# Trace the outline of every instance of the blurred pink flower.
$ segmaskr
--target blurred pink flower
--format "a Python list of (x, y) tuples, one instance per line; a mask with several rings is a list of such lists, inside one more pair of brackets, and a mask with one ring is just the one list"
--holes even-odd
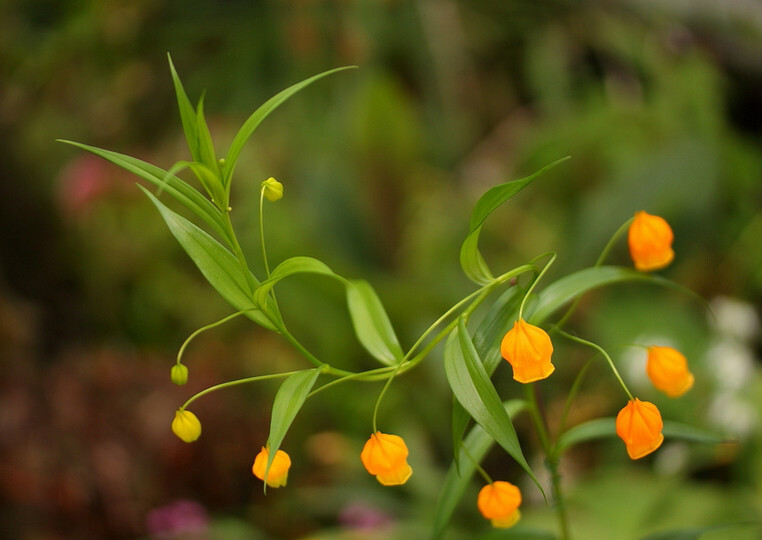
[(361, 529), (365, 530), (380, 529), (389, 526), (392, 520), (389, 516), (379, 509), (368, 504), (360, 503), (352, 503), (343, 508), (339, 516), (339, 521), (346, 529)]
[(77, 155), (62, 171), (59, 178), (59, 187), (58, 202), (63, 212), (68, 216), (72, 217), (80, 214), (87, 209), (92, 202), (108, 191), (110, 179), (110, 164), (98, 156), (86, 154)]
[(181, 537), (203, 537), (208, 531), (208, 517), (205, 508), (195, 501), (187, 500), (178, 500), (150, 511), (147, 516), (146, 523), (149, 535), (153, 538), (167, 539)]

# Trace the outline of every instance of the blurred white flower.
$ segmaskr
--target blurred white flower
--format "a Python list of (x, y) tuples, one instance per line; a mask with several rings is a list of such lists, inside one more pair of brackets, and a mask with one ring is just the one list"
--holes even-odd
[(710, 316), (710, 321), (717, 329), (720, 333), (733, 337), (742, 341), (749, 341), (755, 338), (759, 334), (760, 328), (760, 320), (752, 305), (746, 302), (733, 298), (722, 296), (718, 296), (713, 299), (710, 304), (714, 317)]

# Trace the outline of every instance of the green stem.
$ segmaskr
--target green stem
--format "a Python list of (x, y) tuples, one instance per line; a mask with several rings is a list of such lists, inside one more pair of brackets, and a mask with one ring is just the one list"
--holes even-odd
[(200, 334), (223, 324), (236, 317), (241, 315), (246, 311), (240, 311), (227, 316), (220, 320), (202, 327), (193, 332), (184, 342), (178, 351), (176, 364), (181, 364), (181, 360), (186, 348), (193, 339)]
[(601, 266), (607, 257), (614, 245), (629, 227), (634, 219), (634, 216), (621, 225), (615, 232), (611, 237), (605, 246), (598, 258), (594, 266), (596, 267)]
[(378, 431), (377, 426), (377, 416), (380, 404), (391, 383), (395, 376), (399, 371), (403, 364), (400, 361), (397, 365), (395, 370), (391, 374), (388, 378), (381, 391), (376, 401), (372, 417), (372, 423), (373, 433), (376, 433)]
[(233, 228), (231, 219), (230, 218), (230, 209), (228, 208), (223, 212), (224, 218), (224, 226), (229, 239), (229, 244), (238, 261), (249, 287), (249, 293), (252, 294), (256, 288), (257, 284), (249, 268), (244, 254)]
[(522, 320), (523, 311), (525, 304), (531, 293), (534, 288), (556, 259), (556, 255), (554, 252), (550, 252), (541, 256), (551, 255), (550, 259), (543, 268), (532, 283), (525, 295), (520, 305), (518, 318)]
[(267, 254), (266, 253), (266, 248), (264, 232), (264, 224), (263, 211), (264, 205), (263, 203), (266, 186), (262, 185), (260, 192), (259, 207), (259, 226), (260, 240), (265, 272), (266, 278), (270, 278), (270, 272)]
[(561, 476), (558, 469), (559, 464), (558, 460), (552, 461), (548, 460), (547, 465), (551, 475), (551, 480), (553, 497), (556, 514), (559, 522), (559, 526), (561, 534), (561, 540), (570, 540), (571, 538), (568, 515), (563, 497), (561, 486)]
[(365, 382), (374, 382), (386, 376), (388, 372), (396, 370), (398, 366), (389, 366), (361, 372), (352, 373), (330, 381), (311, 391), (308, 395), (308, 398), (328, 388), (347, 381), (355, 380)]
[(461, 443), (461, 452), (468, 457), (468, 458), (474, 465), (476, 470), (485, 480), (488, 485), (494, 483), (492, 479), (479, 463), (468, 450), (466, 446)]
[[(558, 432), (563, 434), (565, 430), (567, 417), (572, 403), (580, 387), (586, 373), (592, 364), (593, 358), (587, 361), (578, 373), (568, 394), (560, 420)], [(554, 456), (556, 452), (554, 447)]]
[(541, 446), (546, 456), (550, 455), (551, 447), (546, 423), (540, 409), (536, 391), (536, 386), (533, 382), (524, 385), (525, 394), (526, 400), (529, 405), (529, 411), (536, 429)]
[(607, 361), (612, 371), (630, 400), (634, 400), (633, 394), (630, 391), (624, 382), (613, 361), (607, 352), (603, 348), (596, 344), (568, 333), (556, 327), (555, 330), (563, 336), (570, 340), (580, 344), (585, 345), (594, 349), (601, 353)]
[(569, 521), (563, 496), (561, 485), (561, 476), (558, 469), (559, 461), (550, 442), (547, 425), (541, 412), (535, 384), (531, 383), (525, 385), (526, 400), (529, 405), (529, 410), (539, 438), (541, 446), (546, 457), (546, 464), (551, 476), (553, 506), (557, 516), (561, 533), (561, 540), (570, 540)]
[(237, 385), (278, 378), (284, 378), (299, 372), (301, 371), (291, 371), (288, 372), (264, 375), (249, 377), (226, 382), (209, 387), (202, 391), (194, 395), (185, 402), (180, 409), (183, 410), (187, 408), (192, 402), (205, 395), (212, 392)]
[(335, 368), (321, 361), (305, 347), (283, 326), (281, 326), (280, 330), (285, 339), (315, 366), (322, 369), (324, 373), (337, 376), (347, 376), (354, 375), (357, 373)]

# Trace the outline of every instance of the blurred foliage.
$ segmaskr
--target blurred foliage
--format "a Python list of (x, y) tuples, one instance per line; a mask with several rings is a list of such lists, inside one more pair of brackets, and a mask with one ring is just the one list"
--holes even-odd
[[(241, 120), (277, 90), (331, 67), (356, 63), (362, 69), (315, 84), (268, 118), (242, 155), (233, 206), (246, 249), (255, 249), (257, 187), (269, 175), (284, 182), (285, 198), (266, 213), (270, 257), (275, 261), (298, 254), (320, 257), (342, 275), (368, 278), (383, 298), (401, 338), (407, 343), (469, 288), (456, 260), (472, 205), (487, 186), (526, 174), (566, 154), (573, 156), (490, 220), (482, 235), (482, 249), (494, 268), (510, 267), (552, 248), (560, 254), (552, 273), (562, 274), (592, 262), (610, 234), (638, 208), (665, 216), (675, 229), (676, 263), (664, 274), (709, 299), (721, 297), (744, 301), (730, 316), (713, 302), (715, 318), (704, 316), (703, 307), (671, 292), (614, 289), (582, 303), (576, 322), (629, 366), (640, 361), (620, 345), (658, 337), (683, 348), (697, 376), (696, 389), (681, 402), (658, 402), (669, 417), (729, 432), (743, 443), (718, 447), (669, 446), (655, 459), (621, 468), (621, 448), (605, 443), (584, 445), (567, 456), (565, 476), (578, 538), (637, 538), (657, 530), (744, 520), (762, 515), (762, 453), (758, 317), (762, 303), (762, 8), (755, 2), (492, 0), (133, 1), (5, 0), (0, 7), (0, 175), (0, 359), (0, 520), (13, 538), (166, 538), (176, 521), (198, 525), (177, 538), (423, 538), (449, 459), (449, 395), (440, 364), (430, 361), (390, 389), (383, 416), (409, 442), (415, 481), (397, 491), (380, 490), (361, 470), (357, 456), (368, 429), (376, 387), (347, 385), (315, 398), (285, 439), (295, 463), (289, 488), (263, 496), (248, 469), (265, 436), (274, 387), (229, 391), (198, 402), (205, 435), (191, 447), (174, 440), (168, 428), (174, 409), (187, 395), (169, 384), (169, 369), (178, 346), (191, 331), (228, 313), (228, 308), (201, 279), (133, 182), (116, 167), (53, 142), (58, 136), (110, 148), (168, 167), (187, 156), (165, 59), (169, 50), (193, 101), (206, 90), (206, 114), (216, 139), (228, 144)], [(187, 352), (193, 388), (223, 380), (235, 373), (301, 365), (283, 343), (240, 320), (198, 339)], [(278, 298), (292, 305), (290, 327), (315, 352), (349, 366), (369, 363), (349, 334), (340, 292), (331, 282), (304, 278)], [(614, 413), (610, 377), (594, 367), (571, 416), (576, 421)], [(466, 494), (451, 534), (453, 540), (488, 531)], [(529, 501), (522, 527), (549, 530), (550, 513), (540, 501)], [(586, 352), (564, 345), (558, 372), (568, 379), (587, 359)], [(485, 463), (494, 476), (521, 477), (515, 466), (496, 454)], [(506, 376), (497, 375), (506, 399), (516, 392)], [(759, 538), (759, 530), (738, 528), (737, 538)], [(627, 264), (623, 245), (613, 258)]]

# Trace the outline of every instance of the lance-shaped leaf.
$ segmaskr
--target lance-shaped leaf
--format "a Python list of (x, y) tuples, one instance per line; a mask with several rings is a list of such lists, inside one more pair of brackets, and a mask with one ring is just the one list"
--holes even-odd
[[(605, 438), (616, 438), (616, 418), (598, 418), (581, 423), (569, 429), (560, 436), (556, 444), (556, 453), (559, 457), (563, 451), (574, 445), (593, 440)], [(681, 440), (709, 444), (722, 444), (728, 440), (717, 434), (679, 422), (664, 420), (662, 432), (665, 438), (669, 440)]]
[(575, 298), (595, 288), (616, 283), (631, 281), (646, 281), (683, 290), (681, 286), (671, 281), (661, 277), (642, 273), (629, 268), (610, 266), (598, 266), (584, 269), (565, 276), (545, 287), (537, 296), (537, 301), (531, 310), (531, 315), (526, 319), (534, 324), (539, 324), (543, 322), (555, 311)]
[(465, 326), (462, 317), (457, 327), (450, 335), (445, 345), (444, 358), (445, 370), (449, 384), (459, 402), (474, 419), (527, 473), (545, 496), (545, 493), (523, 455), (513, 424), (480, 360)]
[(245, 144), (262, 121), (275, 109), (295, 93), (314, 82), (326, 76), (341, 71), (354, 68), (357, 66), (348, 66), (334, 69), (318, 74), (299, 83), (295, 84), (275, 95), (258, 108), (245, 122), (236, 135), (229, 149), (225, 162), (223, 170), (223, 183), (227, 186), (229, 186), (235, 166), (242, 149)]
[(258, 286), (254, 292), (254, 299), (258, 305), (265, 305), (268, 300), (270, 292), (275, 285), (283, 279), (296, 274), (305, 273), (309, 273), (325, 275), (346, 283), (346, 280), (334, 272), (325, 264), (321, 261), (311, 257), (301, 256), (297, 256), (285, 260), (276, 267), (271, 273), (269, 278), (265, 280)]
[[(268, 317), (253, 300), (247, 279), (235, 256), (207, 233), (183, 217), (169, 209), (147, 190), (140, 186), (159, 211), (174, 236), (208, 281), (220, 295), (238, 310), (260, 325), (271, 330), (277, 330)], [(269, 303), (266, 307), (271, 316), (278, 311)], [(256, 279), (250, 275), (250, 279), (256, 284)]]
[(219, 169), (211, 136), (204, 114), (204, 95), (198, 101), (196, 115), (198, 139), (199, 161), (204, 164), (216, 174)]
[[(268, 450), (268, 459), (264, 477), (268, 478), (269, 470), (276, 453), (293, 421), (307, 398), (321, 372), (320, 368), (316, 368), (298, 372), (291, 375), (282, 383), (275, 397), (272, 410), (270, 431), (267, 444)], [(265, 490), (267, 485), (265, 482)]]
[[(476, 464), (482, 461), (484, 457), (496, 441), (480, 426), (476, 424), (462, 442), (458, 440), (458, 445), (463, 445), (465, 452), (458, 452), (457, 456), (448, 471), (440, 491), (440, 495), (436, 507), (432, 535), (432, 540), (440, 538), (444, 532), (458, 503), (461, 499), (476, 469)], [(503, 405), (509, 417), (513, 418), (527, 406), (524, 400), (515, 399), (506, 401)]]
[(195, 111), (189, 100), (169, 54), (168, 55), (168, 60), (175, 90), (182, 124), (188, 146), (194, 161), (203, 162), (201, 156), (199, 144), (198, 124)]
[[(510, 288), (498, 298), (485, 316), (474, 334), (473, 343), (478, 355), (482, 360), (486, 374), (491, 377), (501, 359), (499, 344), (506, 332), (511, 328), (512, 322), (516, 319), (522, 297), (520, 289), (515, 286)], [(456, 398), (453, 402), (452, 427), (453, 449), (455, 464), (459, 463), (459, 456), (460, 442), (469, 420), (470, 416), (463, 408)]]
[(146, 180), (172, 196), (211, 227), (222, 238), (227, 238), (220, 211), (203, 194), (179, 178), (158, 167), (133, 157), (72, 141), (62, 140), (60, 141), (90, 152), (103, 158)]
[(544, 167), (530, 176), (498, 185), (491, 188), (479, 199), (474, 208), (470, 221), (469, 232), (461, 247), (460, 254), (461, 265), (466, 275), (477, 284), (485, 285), (491, 282), (494, 278), (478, 248), (478, 238), (483, 225), (489, 215), (543, 173), (570, 157), (566, 156)]
[(403, 357), (403, 353), (397, 337), (386, 312), (379, 298), (369, 283), (363, 280), (351, 280), (347, 286), (347, 303), (354, 329), (359, 341), (374, 358), (387, 365), (393, 365), (399, 363)]

